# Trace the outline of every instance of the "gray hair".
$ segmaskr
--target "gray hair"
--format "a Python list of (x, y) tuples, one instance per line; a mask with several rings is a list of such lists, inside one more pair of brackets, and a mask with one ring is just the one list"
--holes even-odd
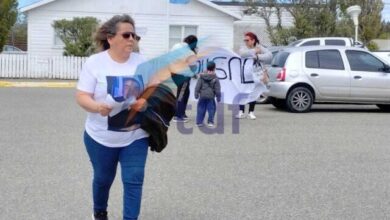
[(95, 41), (100, 51), (106, 50), (110, 48), (110, 46), (108, 42), (108, 37), (113, 36), (116, 34), (117, 30), (117, 25), (120, 23), (128, 23), (132, 25), (134, 29), (135, 27), (135, 23), (132, 17), (126, 14), (122, 14), (124, 15), (116, 15), (114, 16), (103, 24), (97, 31), (95, 35)]

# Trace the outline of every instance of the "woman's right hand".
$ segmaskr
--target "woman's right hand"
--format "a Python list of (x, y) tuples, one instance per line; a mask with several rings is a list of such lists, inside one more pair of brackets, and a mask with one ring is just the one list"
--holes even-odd
[(106, 116), (111, 112), (112, 108), (112, 107), (107, 104), (103, 103), (97, 103), (97, 109), (98, 113), (102, 116)]
[(111, 112), (112, 108), (111, 106), (105, 103), (99, 102), (97, 102), (92, 98), (93, 94), (78, 90), (76, 93), (76, 97), (77, 103), (87, 111), (93, 113), (98, 113), (103, 116), (106, 116)]

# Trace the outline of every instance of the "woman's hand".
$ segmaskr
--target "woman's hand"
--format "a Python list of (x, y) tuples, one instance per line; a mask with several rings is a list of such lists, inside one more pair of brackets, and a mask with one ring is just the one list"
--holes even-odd
[(93, 98), (93, 94), (78, 90), (76, 93), (76, 99), (78, 104), (87, 111), (93, 113), (98, 113), (103, 116), (106, 116), (111, 112), (112, 108), (111, 106), (104, 103), (96, 102)]
[(255, 49), (255, 53), (257, 54), (261, 54), (261, 48), (257, 47)]
[(112, 108), (112, 107), (104, 103), (97, 103), (97, 112), (102, 116), (106, 116), (111, 112)]
[(135, 103), (130, 106), (130, 108), (135, 110), (136, 111), (141, 112), (145, 111), (147, 107), (147, 103), (146, 99), (142, 98), (138, 98), (140, 99), (137, 99)]

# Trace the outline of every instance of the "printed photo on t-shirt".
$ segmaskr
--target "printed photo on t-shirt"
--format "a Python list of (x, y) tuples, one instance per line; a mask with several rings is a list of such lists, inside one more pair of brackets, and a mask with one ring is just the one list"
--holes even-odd
[(133, 130), (139, 128), (140, 119), (134, 111), (131, 111), (131, 105), (134, 104), (143, 91), (144, 87), (142, 76), (138, 75), (134, 76), (107, 76), (107, 92), (106, 103), (113, 108), (108, 116), (108, 130), (117, 131), (128, 131)]

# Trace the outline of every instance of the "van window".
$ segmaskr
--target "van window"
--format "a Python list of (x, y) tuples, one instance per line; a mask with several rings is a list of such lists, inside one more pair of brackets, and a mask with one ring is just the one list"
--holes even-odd
[(301, 46), (313, 46), (320, 45), (320, 40), (311, 40), (313, 41), (308, 41), (302, 44)]
[(380, 60), (370, 54), (366, 52), (362, 51), (347, 50), (346, 53), (348, 60), (350, 64), (351, 70), (356, 71), (365, 71), (376, 72), (383, 71), (384, 65)]
[(273, 59), (271, 63), (272, 67), (284, 67), (286, 61), (290, 53), (286, 52), (278, 52), (274, 58)]
[(321, 50), (319, 51), (310, 51), (306, 53), (305, 57), (306, 67), (309, 68), (332, 69), (339, 70), (344, 70), (344, 66), (342, 58), (340, 52), (337, 50)]
[(298, 40), (293, 42), (292, 42), (289, 44), (287, 45), (293, 47), (297, 45), (302, 42), (302, 40)]
[(333, 45), (346, 46), (346, 42), (344, 40), (340, 40), (335, 39), (331, 40), (325, 40), (325, 45)]

